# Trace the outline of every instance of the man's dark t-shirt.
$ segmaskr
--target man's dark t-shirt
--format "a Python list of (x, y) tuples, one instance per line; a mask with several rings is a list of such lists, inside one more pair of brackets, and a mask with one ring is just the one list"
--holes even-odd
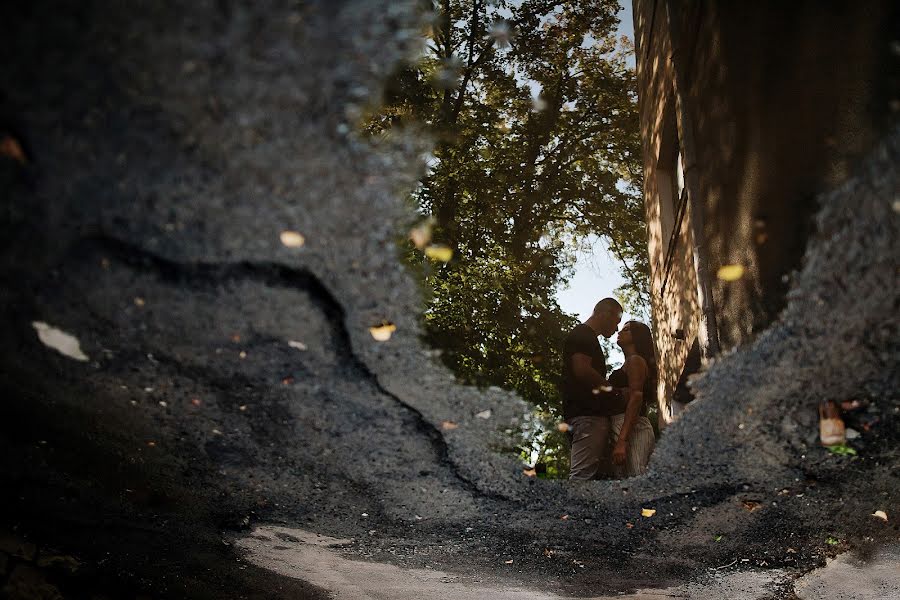
[(563, 351), (564, 365), (562, 387), (563, 411), (565, 419), (580, 416), (608, 416), (624, 412), (626, 402), (618, 391), (600, 391), (595, 393), (590, 383), (577, 380), (573, 372), (572, 358), (574, 354), (583, 354), (591, 357), (591, 366), (602, 376), (606, 377), (606, 360), (596, 334), (588, 325), (580, 324), (571, 331), (566, 338)]

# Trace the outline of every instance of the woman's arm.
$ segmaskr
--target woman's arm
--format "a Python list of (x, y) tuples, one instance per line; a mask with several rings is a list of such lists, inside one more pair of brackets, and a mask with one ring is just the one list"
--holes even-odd
[(633, 355), (626, 360), (624, 367), (628, 377), (629, 389), (628, 398), (623, 425), (620, 432), (613, 450), (612, 458), (613, 464), (620, 465), (625, 464), (628, 439), (639, 414), (643, 401), (643, 387), (647, 376), (648, 368), (645, 360), (641, 356)]

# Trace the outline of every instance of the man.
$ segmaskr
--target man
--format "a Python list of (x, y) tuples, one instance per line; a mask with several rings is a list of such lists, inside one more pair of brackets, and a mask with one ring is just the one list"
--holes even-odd
[(602, 463), (607, 458), (610, 429), (610, 415), (624, 413), (627, 401), (620, 390), (614, 390), (609, 384), (606, 377), (606, 358), (597, 339), (601, 335), (609, 339), (615, 332), (621, 320), (623, 309), (614, 298), (604, 298), (597, 303), (590, 318), (573, 329), (565, 340), (563, 354), (564, 363), (562, 393), (564, 419), (569, 425), (571, 443), (570, 480), (588, 480), (596, 477)]

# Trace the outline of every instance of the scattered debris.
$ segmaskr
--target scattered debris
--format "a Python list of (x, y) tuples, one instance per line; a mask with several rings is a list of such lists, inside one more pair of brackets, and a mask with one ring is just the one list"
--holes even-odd
[(528, 477), (536, 477), (536, 469), (532, 468), (528, 468), (523, 470), (523, 474), (527, 476)]
[(446, 420), (445, 420), (441, 422), (441, 428), (444, 430), (453, 430), (458, 428), (458, 424), (452, 421)]
[(285, 247), (294, 248), (299, 248), (305, 245), (305, 237), (297, 231), (287, 230), (280, 233), (280, 238), (281, 242)]
[(513, 564), (514, 561), (511, 559), (509, 560), (504, 561), (505, 564)]
[(569, 515), (567, 514), (565, 514), (561, 516), (560, 519), (565, 521), (569, 519)]
[(730, 282), (739, 280), (744, 276), (745, 270), (744, 266), (739, 264), (732, 264), (728, 265), (724, 265), (719, 268), (717, 272), (717, 278), (723, 281)]
[(370, 333), (376, 341), (384, 342), (389, 340), (397, 329), (396, 325), (389, 321), (382, 321), (379, 325), (373, 326), (369, 328)]
[(850, 428), (846, 428), (845, 431), (845, 436), (847, 440), (853, 440), (859, 438), (861, 434), (857, 431), (854, 429)]
[(840, 540), (837, 538), (833, 536), (829, 536), (825, 539), (825, 543), (832, 546), (836, 546), (840, 544)]
[(484, 420), (490, 419), (492, 413), (490, 409), (487, 409), (475, 414), (475, 417), (482, 419), (486, 419)]
[(202, 401), (198, 398), (192, 398), (191, 400), (191, 404), (198, 407), (202, 404)]
[(222, 432), (218, 429), (214, 428), (213, 430), (212, 428), (212, 433), (215, 435), (222, 435)]
[(31, 324), (37, 332), (39, 339), (44, 345), (54, 349), (66, 356), (73, 359), (84, 362), (89, 361), (89, 357), (82, 352), (79, 340), (74, 336), (40, 321), (36, 321)]
[(742, 502), (743, 508), (750, 512), (753, 512), (761, 507), (761, 505), (759, 502), (746, 500)]
[(245, 351), (241, 351), (239, 354), (239, 358), (241, 359), (245, 359), (247, 356), (247, 352)]
[(879, 510), (873, 512), (871, 516), (881, 519), (886, 522), (888, 521), (888, 517), (885, 511)]
[(412, 228), (409, 233), (409, 237), (417, 249), (422, 250), (428, 245), (431, 240), (433, 220), (429, 219), (417, 225)]
[(570, 427), (568, 423), (564, 422), (560, 422), (557, 426), (557, 430), (560, 432), (564, 433), (569, 431)]
[(302, 351), (308, 350), (308, 346), (302, 342), (294, 340), (290, 340), (288, 343), (289, 347)]
[(136, 307), (141, 307), (145, 306), (146, 303), (143, 297), (136, 297), (132, 300)]
[(4, 135), (0, 141), (0, 154), (18, 162), (23, 165), (27, 164), (28, 162), (25, 152), (20, 142), (14, 137), (10, 135)]
[(840, 415), (840, 410), (836, 402), (832, 400), (820, 402), (818, 409), (820, 420), (820, 438), (822, 446), (834, 446), (843, 445), (846, 440), (844, 422)]
[(453, 256), (453, 250), (448, 246), (440, 244), (432, 244), (425, 248), (424, 252), (427, 257), (445, 263), (450, 261)]

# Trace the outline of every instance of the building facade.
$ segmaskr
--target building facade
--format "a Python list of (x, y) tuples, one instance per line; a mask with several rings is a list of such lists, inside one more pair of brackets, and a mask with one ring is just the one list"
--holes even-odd
[(896, 120), (898, 112), (898, 4), (893, 2), (714, 2), (695, 0), (635, 0), (633, 4), (637, 77), (645, 180), (644, 198), (649, 232), (652, 316), (660, 369), (658, 396), (664, 421), (671, 421), (690, 397), (684, 384), (687, 375), (720, 352), (749, 342), (776, 317), (784, 304), (792, 271), (799, 267), (807, 239), (812, 231), (817, 195), (837, 185), (851, 173), (856, 162)]

